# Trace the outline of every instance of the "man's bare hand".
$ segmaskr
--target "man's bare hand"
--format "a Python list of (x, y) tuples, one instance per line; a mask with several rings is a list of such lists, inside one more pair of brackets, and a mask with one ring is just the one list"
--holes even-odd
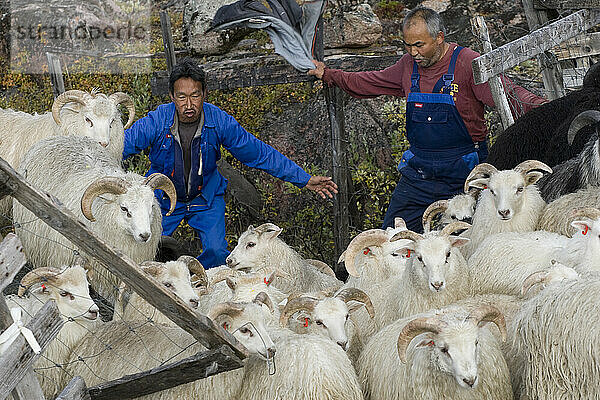
[(311, 61), (315, 64), (316, 68), (311, 70), (308, 70), (307, 74), (310, 75), (317, 77), (318, 79), (322, 79), (324, 72), (325, 68), (325, 64), (322, 62), (314, 60)]
[(333, 198), (333, 195), (338, 193), (338, 188), (336, 184), (331, 177), (317, 176), (312, 176), (306, 186), (309, 189), (317, 193), (324, 199), (328, 198)]

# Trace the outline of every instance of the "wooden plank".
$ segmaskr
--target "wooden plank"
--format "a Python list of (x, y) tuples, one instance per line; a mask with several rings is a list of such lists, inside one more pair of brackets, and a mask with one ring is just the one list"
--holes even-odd
[(569, 69), (563, 69), (563, 80), (565, 88), (572, 89), (580, 89), (583, 85), (583, 79), (587, 70), (588, 69), (582, 68), (574, 68)]
[(130, 399), (168, 389), (178, 385), (194, 381), (203, 378), (242, 367), (243, 363), (226, 345), (221, 347), (197, 354), (175, 363), (155, 368), (151, 370), (127, 376), (89, 388), (89, 392), (92, 400)]
[(25, 373), (23, 377), (15, 387), (12, 391), (13, 400), (45, 400), (44, 394), (39, 382), (36, 374), (31, 367)]
[[(40, 355), (35, 354), (30, 346), (22, 335), (19, 335), (9, 348), (0, 357), (0, 399), (4, 399), (17, 385)], [(33, 333), (43, 352), (48, 345), (56, 336), (62, 327), (64, 323), (56, 305), (55, 301), (48, 301), (34, 316), (26, 325)], [(0, 300), (4, 302), (3, 297)]]
[(79, 376), (75, 376), (61, 392), (55, 400), (90, 400), (90, 396), (88, 391), (84, 380)]
[[(212, 90), (230, 90), (243, 87), (253, 87), (277, 84), (296, 83), (314, 81), (314, 77), (301, 73), (296, 70), (280, 56), (276, 55), (252, 57), (237, 60), (229, 60), (220, 62), (204, 63), (203, 67), (207, 75), (207, 89)], [(379, 69), (383, 69), (394, 64), (400, 58), (397, 54), (391, 55), (338, 55), (326, 57), (325, 61), (330, 68), (343, 69), (347, 71), (353, 71)], [(159, 71), (154, 73), (151, 79), (152, 95), (168, 95), (168, 71)]]
[(106, 268), (124, 282), (146, 300), (182, 328), (188, 332), (203, 345), (208, 348), (214, 348), (224, 344), (230, 345), (239, 357), (244, 359), (247, 355), (247, 349), (231, 334), (215, 324), (207, 317), (195, 312), (182, 300), (170, 292), (161, 284), (143, 272), (141, 268), (122, 252), (108, 245), (97, 237), (82, 223), (77, 220), (73, 215), (60, 201), (50, 194), (42, 192), (33, 187), (4, 160), (0, 157), (0, 176), (5, 175), (18, 189), (12, 194), (18, 201), (50, 226), (58, 231), (88, 254), (94, 254), (98, 260), (104, 264)]
[[(500, 76), (496, 75), (489, 80), (490, 87), (496, 108), (500, 115), (504, 130), (514, 123), (514, 119), (512, 114), (510, 108), (504, 89)], [(483, 51), (486, 53), (492, 51), (492, 47), (487, 26), (483, 17), (482, 16), (478, 16), (471, 19), (471, 25), (474, 35), (481, 39), (483, 46)]]
[(569, 9), (574, 10), (585, 9), (600, 8), (600, 0), (534, 0), (533, 5), (536, 10), (560, 10)]
[(54, 98), (65, 92), (65, 89), (61, 64), (60, 59), (57, 55), (53, 53), (47, 52), (46, 54), (48, 62), (48, 71), (50, 75), (50, 79), (53, 91)]
[(551, 49), (552, 52), (560, 61), (574, 58), (595, 56), (600, 54), (600, 32), (595, 32), (575, 37), (564, 42), (562, 44)]
[(499, 47), (473, 60), (473, 68), (475, 84), (486, 82), (492, 77), (501, 73), (508, 69), (545, 51), (595, 25), (600, 23), (600, 10), (581, 10), (562, 19), (532, 32), (528, 35)]
[(165, 52), (165, 56), (167, 64), (167, 71), (170, 73), (176, 63), (175, 51), (173, 41), (171, 25), (170, 18), (167, 11), (161, 9), (160, 14), (161, 30), (162, 36)]
[(0, 244), (0, 292), (2, 292), (14, 279), (17, 274), (26, 263), (27, 262), (20, 239), (12, 232), (7, 234), (3, 241)]

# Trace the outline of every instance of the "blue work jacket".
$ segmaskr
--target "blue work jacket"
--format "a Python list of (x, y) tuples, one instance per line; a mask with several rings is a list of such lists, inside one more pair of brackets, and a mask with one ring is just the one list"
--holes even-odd
[[(181, 145), (173, 136), (171, 129), (174, 125), (176, 109), (173, 102), (159, 106), (145, 117), (138, 120), (125, 132), (123, 158), (125, 159), (150, 147), (149, 157), (151, 164), (147, 175), (158, 172), (167, 175), (173, 182), (177, 192), (178, 202), (207, 205), (211, 206), (215, 196), (224, 194), (228, 181), (219, 173), (216, 163), (221, 157), (221, 146), (230, 151), (232, 155), (247, 166), (263, 170), (278, 178), (291, 183), (300, 188), (308, 183), (310, 175), (297, 165), (272, 147), (264, 143), (248, 132), (231, 116), (214, 105), (207, 103), (203, 103), (204, 121), (201, 133), (192, 140), (190, 181), (186, 189)], [(168, 199), (159, 198), (163, 211), (168, 208)], [(202, 157), (202, 172), (198, 174), (200, 164), (198, 154), (200, 149)]]

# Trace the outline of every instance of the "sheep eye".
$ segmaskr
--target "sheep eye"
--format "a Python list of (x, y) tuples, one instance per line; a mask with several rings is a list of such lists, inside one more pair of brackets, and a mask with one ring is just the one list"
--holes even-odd
[(453, 220), (457, 220), (457, 217), (455, 215), (451, 215), (451, 219)]
[(345, 319), (348, 320), (349, 316), (349, 314), (346, 314), (346, 315)]
[(60, 296), (65, 297), (69, 295), (70, 295), (70, 293), (66, 291), (60, 291)]
[(451, 253), (449, 250), (446, 254), (446, 258), (449, 258), (451, 254)]
[(248, 244), (247, 242), (246, 248), (251, 248), (255, 246), (257, 244), (253, 242), (249, 242)]
[(120, 209), (124, 212), (128, 212), (128, 209), (126, 207), (122, 206), (120, 206)]
[(517, 193), (519, 193), (523, 192), (524, 188), (525, 187), (518, 187), (517, 189)]
[(417, 258), (419, 262), (422, 262), (423, 261), (421, 256), (418, 256)]
[(490, 193), (495, 196), (495, 192), (494, 191), (490, 189)]
[(478, 346), (479, 341), (477, 340), (476, 339), (475, 346)]
[(174, 286), (169, 282), (164, 282), (164, 286), (168, 288), (172, 288)]
[(445, 346), (441, 348), (441, 352), (445, 354), (449, 353), (448, 352), (448, 348), (449, 347)]
[(239, 329), (240, 333), (243, 333), (244, 334), (249, 332), (249, 329), (245, 327), (243, 327)]
[(93, 122), (87, 117), (86, 116), (85, 120), (89, 125), (89, 127), (93, 127)]
[(317, 320), (315, 321), (317, 325), (322, 326), (324, 326), (323, 322), (321, 320)]

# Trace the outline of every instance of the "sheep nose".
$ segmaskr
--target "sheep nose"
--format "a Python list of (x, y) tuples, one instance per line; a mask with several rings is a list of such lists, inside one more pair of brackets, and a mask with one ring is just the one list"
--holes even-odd
[(267, 354), (268, 358), (273, 358), (276, 352), (276, 348), (274, 347), (271, 347), (267, 348)]
[(475, 377), (470, 377), (472, 378), (463, 378), (463, 382), (469, 386), (469, 387), (473, 387), (474, 384), (476, 379)]
[(232, 258), (228, 257), (227, 256), (226, 261), (227, 266), (231, 267), (234, 262)]
[(99, 143), (102, 147), (106, 147), (108, 146), (108, 142), (99, 142)]
[(140, 233), (139, 236), (141, 240), (142, 238), (142, 241), (146, 242), (150, 237), (150, 233), (148, 232), (144, 233)]
[(443, 286), (444, 282), (434, 282), (430, 283), (433, 288), (437, 291), (439, 291), (442, 286)]
[(347, 341), (337, 341), (337, 344), (344, 350), (346, 350)]
[(510, 214), (510, 210), (506, 209), (507, 210), (498, 210), (498, 214), (503, 218), (507, 218)]
[(198, 300), (199, 299), (190, 299), (189, 301), (191, 304), (192, 308), (197, 308), (199, 303)]

